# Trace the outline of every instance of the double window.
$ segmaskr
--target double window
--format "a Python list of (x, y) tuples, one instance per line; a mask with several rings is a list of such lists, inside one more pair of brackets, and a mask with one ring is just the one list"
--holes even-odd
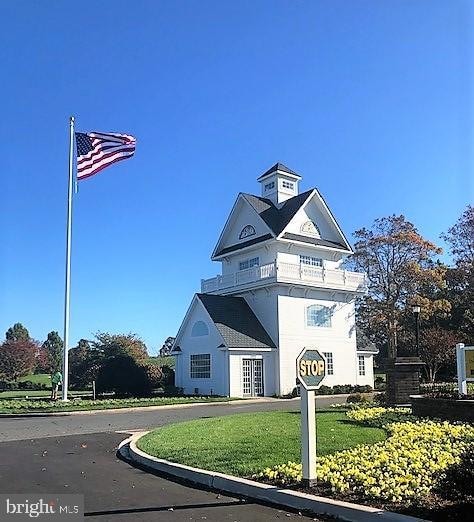
[(282, 183), (282, 187), (284, 188), (293, 190), (294, 188), (294, 183), (290, 182), (286, 180), (283, 180)]
[(306, 312), (306, 322), (307, 326), (314, 327), (331, 327), (332, 311), (333, 310), (329, 307), (317, 304), (307, 307)]
[(254, 266), (259, 266), (259, 257), (255, 257), (255, 258), (246, 259), (246, 260), (240, 262), (239, 265), (239, 270), (245, 270), (250, 268)]
[(205, 378), (210, 378), (210, 354), (196, 354), (194, 355), (190, 355), (190, 376), (192, 379)]
[(358, 358), (358, 368), (359, 376), (364, 376), (366, 375), (365, 364), (365, 358), (363, 355), (359, 355)]
[(313, 256), (300, 255), (300, 264), (305, 265), (317, 267), (322, 267), (323, 265), (323, 261), (321, 258), (311, 257)]
[(325, 355), (326, 361), (326, 371), (327, 375), (334, 375), (333, 352), (323, 352), (324, 357)]
[(275, 185), (275, 182), (271, 181), (273, 182), (270, 182), (266, 184), (265, 185), (264, 187), (266, 192), (267, 191), (274, 189)]

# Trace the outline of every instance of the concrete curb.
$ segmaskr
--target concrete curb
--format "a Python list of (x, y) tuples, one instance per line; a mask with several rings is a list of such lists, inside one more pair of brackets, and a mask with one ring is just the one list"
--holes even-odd
[[(231, 401), (226, 400), (211, 402), (199, 402), (184, 404), (180, 404), (148, 406), (141, 406), (125, 408), (102, 409), (92, 410), (69, 411), (47, 412), (15, 413), (0, 413), (0, 418), (23, 418), (34, 417), (57, 416), (84, 415), (106, 413), (127, 413), (145, 411), (152, 411), (165, 409), (182, 408), (188, 408), (198, 406), (211, 406), (216, 405), (268, 403), (279, 402), (290, 402), (299, 401), (300, 397), (284, 399), (265, 397), (254, 399), (239, 399)], [(328, 398), (330, 397), (335, 399), (346, 398), (350, 394), (336, 394), (332, 395), (320, 395), (316, 397), (316, 405), (318, 398)]]
[(134, 434), (119, 445), (118, 451), (123, 458), (129, 462), (137, 464), (145, 468), (195, 484), (227, 493), (257, 500), (266, 503), (321, 515), (328, 515), (352, 522), (369, 522), (373, 521), (396, 522), (423, 522), (422, 519), (370, 507), (280, 488), (233, 476), (174, 463), (149, 455), (138, 448), (136, 444), (137, 440), (148, 432), (142, 432)]

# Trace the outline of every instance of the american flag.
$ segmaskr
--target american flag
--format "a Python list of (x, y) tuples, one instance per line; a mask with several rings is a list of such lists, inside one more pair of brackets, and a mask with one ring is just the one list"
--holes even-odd
[(75, 133), (77, 149), (77, 179), (79, 180), (87, 178), (97, 173), (101, 170), (118, 161), (130, 158), (135, 153), (136, 140), (133, 136), (115, 133), (107, 133), (91, 132), (89, 133)]

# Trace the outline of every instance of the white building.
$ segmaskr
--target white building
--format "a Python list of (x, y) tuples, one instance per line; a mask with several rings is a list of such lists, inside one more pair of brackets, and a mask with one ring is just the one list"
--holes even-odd
[(211, 258), (222, 264), (221, 275), (201, 281), (201, 293), (194, 296), (176, 338), (172, 353), (176, 356), (176, 385), (184, 388), (185, 393), (213, 394), (238, 397), (283, 395), (291, 392), (296, 386), (296, 358), (304, 347), (316, 348), (326, 356), (328, 374), (323, 383), (330, 386), (337, 384), (373, 384), (373, 346), (357, 347), (356, 340), (354, 300), (366, 291), (364, 274), (342, 270), (340, 264), (353, 251), (317, 188), (299, 194), (300, 176), (281, 164), (276, 164), (257, 179), (261, 184), (261, 196), (240, 193), (225, 224)]

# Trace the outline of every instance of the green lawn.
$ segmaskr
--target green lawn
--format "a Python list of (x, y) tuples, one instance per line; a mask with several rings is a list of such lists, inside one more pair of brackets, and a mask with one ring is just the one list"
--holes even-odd
[(26, 381), (30, 381), (36, 384), (44, 384), (48, 386), (51, 386), (51, 376), (48, 374), (29, 374), (18, 379), (19, 382)]
[[(155, 430), (139, 439), (138, 447), (149, 454), (172, 461), (205, 469), (243, 476), (249, 476), (269, 466), (290, 461), (300, 462), (300, 412), (263, 412), (195, 420), (171, 425)], [(317, 412), (317, 440), (318, 454), (322, 455), (361, 444), (371, 444), (387, 438), (383, 429), (364, 427), (348, 421), (345, 412), (337, 411)]]

